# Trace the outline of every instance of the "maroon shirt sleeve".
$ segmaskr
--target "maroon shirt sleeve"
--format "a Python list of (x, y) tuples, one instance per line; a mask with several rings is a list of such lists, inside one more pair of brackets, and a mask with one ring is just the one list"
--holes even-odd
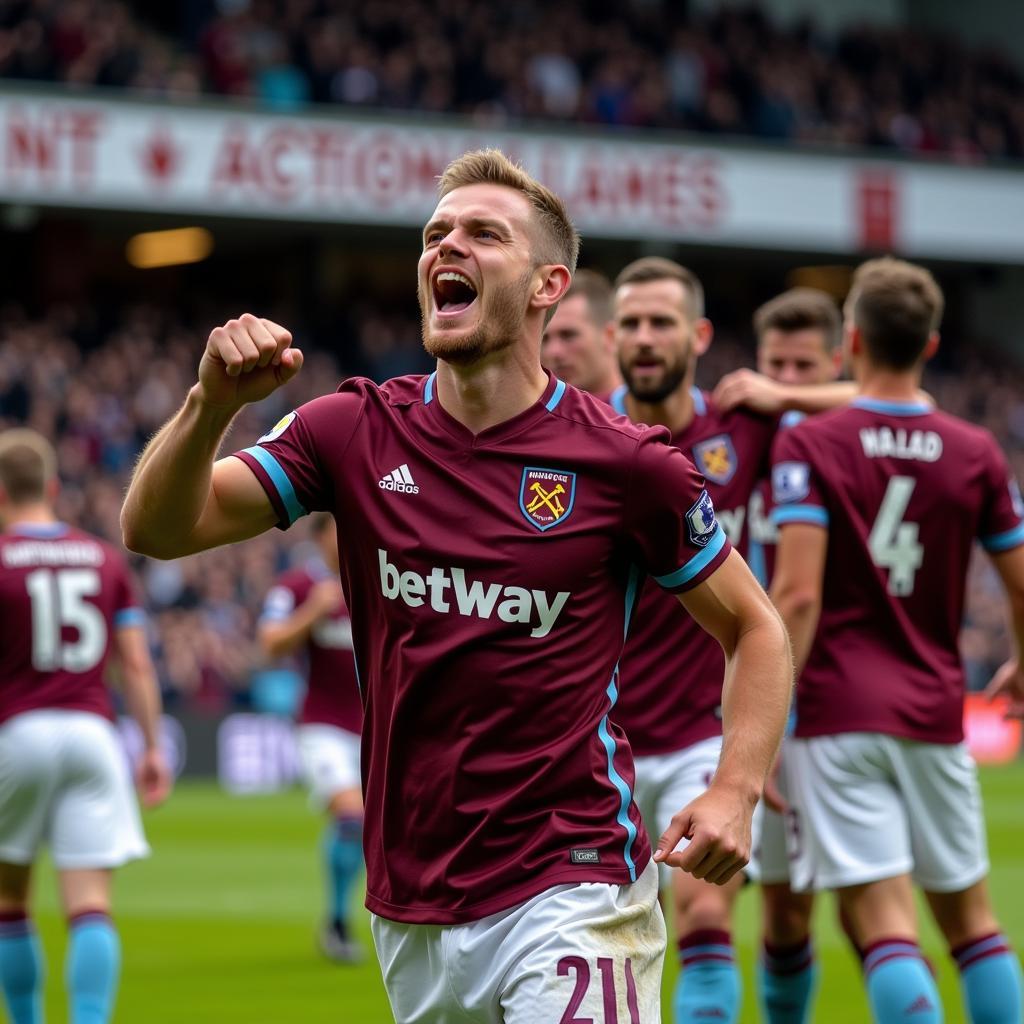
[(814, 468), (812, 454), (805, 440), (804, 431), (797, 427), (780, 433), (777, 437), (773, 447), (771, 482), (772, 508), (772, 521), (777, 527), (793, 522), (827, 527), (830, 522), (827, 501)]
[(285, 416), (254, 445), (234, 454), (250, 467), (266, 491), (279, 517), (278, 527), (286, 528), (310, 511), (333, 511), (334, 498), (332, 482), (324, 468), (319, 445), (327, 440), (334, 447), (347, 448), (363, 409), (363, 395), (359, 392), (350, 390), (317, 398)]
[(1008, 551), (1024, 543), (1024, 502), (1017, 482), (1011, 475), (1004, 455), (994, 438), (989, 437), (989, 466), (987, 478), (988, 493), (979, 523), (978, 535), (983, 546), (991, 555)]
[(679, 449), (669, 444), (667, 431), (657, 429), (646, 432), (639, 442), (627, 497), (626, 532), (640, 553), (640, 559), (646, 571), (667, 591), (679, 593), (695, 587), (715, 571), (727, 557), (731, 547), (715, 517), (714, 507), (705, 487), (703, 478)]
[(114, 583), (116, 595), (113, 610), (113, 624), (115, 628), (143, 626), (147, 620), (134, 578), (128, 565), (117, 552), (111, 551), (107, 554), (116, 565)]

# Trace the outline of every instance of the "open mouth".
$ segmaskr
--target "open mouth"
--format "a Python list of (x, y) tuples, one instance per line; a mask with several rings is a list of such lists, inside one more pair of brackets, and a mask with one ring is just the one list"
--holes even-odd
[(441, 314), (454, 315), (464, 311), (477, 299), (477, 290), (468, 277), (456, 271), (443, 271), (435, 276), (433, 284), (433, 295), (435, 307)]

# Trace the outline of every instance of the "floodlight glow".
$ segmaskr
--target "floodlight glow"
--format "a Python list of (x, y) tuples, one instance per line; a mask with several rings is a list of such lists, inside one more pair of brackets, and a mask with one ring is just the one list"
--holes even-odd
[(126, 246), (126, 258), (132, 266), (141, 269), (148, 269), (200, 262), (208, 257), (213, 250), (214, 242), (211, 232), (200, 226), (141, 233), (131, 237)]

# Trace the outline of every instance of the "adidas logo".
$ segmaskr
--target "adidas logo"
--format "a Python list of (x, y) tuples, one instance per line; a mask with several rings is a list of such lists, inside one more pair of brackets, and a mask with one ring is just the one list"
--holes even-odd
[(407, 464), (402, 465), (386, 475), (379, 480), (378, 485), (382, 490), (414, 494), (419, 493), (419, 487), (415, 484)]

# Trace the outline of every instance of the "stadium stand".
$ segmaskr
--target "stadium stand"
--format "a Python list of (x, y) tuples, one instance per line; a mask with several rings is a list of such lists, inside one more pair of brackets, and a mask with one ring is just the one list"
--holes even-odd
[(810, 21), (784, 30), (755, 8), (731, 8), (681, 21), (674, 4), (615, 5), (594, 0), (575, 0), (552, 7), (529, 0), (512, 6), (473, 4), (468, 0), (400, 0), (361, 5), (348, 0), (237, 0), (179, 5), (178, 25), (151, 27), (154, 11), (111, 0), (8, 0), (0, 4), (0, 78), (116, 87), (179, 98), (205, 93), (252, 98), (283, 109), (314, 102), (367, 108), (460, 113), (487, 123), (542, 119), (627, 127), (645, 126), (832, 146), (872, 147), (966, 162), (1024, 158), (1024, 76), (1006, 55), (969, 48), (958, 38), (906, 28), (855, 27), (829, 38)]

